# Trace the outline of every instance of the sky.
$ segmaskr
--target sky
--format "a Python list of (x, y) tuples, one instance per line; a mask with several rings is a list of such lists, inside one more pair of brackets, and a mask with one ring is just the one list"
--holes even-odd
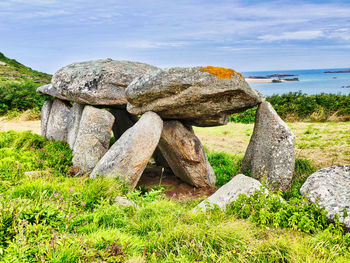
[(298, 1), (284, 1), (186, 0), (135, 0), (129, 1), (107, 0), (0, 0), (0, 52), (36, 70), (51, 73), (68, 64), (75, 62), (105, 58), (145, 62), (161, 67), (186, 66), (220, 66), (232, 68), (239, 71), (278, 70), (320, 68), (343, 68), (350, 67), (350, 1)]

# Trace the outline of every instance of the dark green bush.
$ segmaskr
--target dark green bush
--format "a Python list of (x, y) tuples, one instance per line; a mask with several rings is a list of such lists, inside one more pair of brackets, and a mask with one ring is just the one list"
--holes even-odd
[(11, 81), (0, 82), (0, 114), (6, 114), (10, 110), (17, 110), (21, 111), (38, 107), (40, 108), (48, 97), (40, 94), (36, 92), (36, 88), (41, 84), (34, 83), (33, 81), (28, 80), (22, 83)]
[(221, 186), (227, 183), (232, 177), (236, 175), (239, 170), (240, 170), (241, 166), (242, 157), (235, 155), (230, 154), (223, 152), (209, 152), (207, 155), (209, 162), (213, 168), (214, 171), (216, 176), (216, 185)]
[[(273, 95), (266, 98), (271, 104), (282, 119), (287, 120), (294, 120), (299, 121), (303, 120), (324, 121), (334, 114), (340, 117), (344, 117), (349, 118), (350, 112), (350, 95), (330, 94), (326, 94), (324, 93), (316, 95), (310, 95), (304, 94), (300, 92), (292, 92), (287, 94), (277, 95)], [(245, 123), (254, 122), (255, 116), (255, 109), (250, 109), (244, 112), (231, 115), (230, 121)]]

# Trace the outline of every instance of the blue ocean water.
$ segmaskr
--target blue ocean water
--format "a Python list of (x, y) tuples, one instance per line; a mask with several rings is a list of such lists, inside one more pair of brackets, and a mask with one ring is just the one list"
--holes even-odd
[[(277, 94), (282, 94), (292, 92), (296, 92), (300, 91), (309, 95), (314, 94), (326, 93), (341, 94), (350, 94), (350, 88), (341, 88), (344, 86), (350, 86), (350, 73), (323, 73), (326, 71), (332, 71), (347, 70), (350, 68), (346, 68), (342, 69), (322, 69), (300, 70), (271, 71), (249, 72), (245, 72), (241, 73), (246, 77), (253, 76), (264, 76), (276, 74), (287, 74), (296, 75), (299, 79), (299, 81), (284, 82), (278, 83), (250, 83), (250, 86), (255, 89), (256, 89), (266, 96)], [(287, 77), (290, 78), (295, 78), (293, 77)]]

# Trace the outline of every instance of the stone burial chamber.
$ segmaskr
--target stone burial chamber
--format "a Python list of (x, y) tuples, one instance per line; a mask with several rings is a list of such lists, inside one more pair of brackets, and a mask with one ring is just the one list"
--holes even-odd
[[(171, 169), (175, 176), (187, 183), (196, 187), (215, 187), (216, 178), (213, 169), (209, 163), (202, 144), (194, 132), (192, 126), (210, 127), (227, 124), (230, 115), (258, 106), (254, 131), (243, 164), (243, 171), (250, 173), (256, 179), (267, 178), (268, 185), (285, 189), (289, 188), (294, 167), (294, 136), (287, 126), (260, 93), (250, 87), (241, 74), (231, 69), (216, 67), (208, 67), (172, 68), (162, 69), (143, 63), (106, 59), (71, 64), (61, 69), (53, 76), (51, 84), (39, 87), (37, 91), (53, 98), (43, 104), (41, 116), (41, 124), (42, 136), (54, 140), (67, 142), (73, 153), (73, 167), (77, 174), (89, 174), (94, 178), (98, 176), (117, 177), (129, 184), (131, 189), (136, 186), (152, 156), (157, 165)], [(110, 147), (110, 139), (113, 133), (116, 142)]]

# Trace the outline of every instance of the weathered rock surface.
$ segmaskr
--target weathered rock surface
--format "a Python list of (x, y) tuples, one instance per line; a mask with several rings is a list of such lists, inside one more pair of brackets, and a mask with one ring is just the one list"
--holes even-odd
[(56, 141), (62, 141), (67, 142), (68, 123), (68, 119), (70, 112), (70, 106), (65, 102), (61, 100), (57, 99), (55, 99), (52, 104), (48, 121), (47, 126), (46, 134), (46, 138), (55, 140)]
[(95, 177), (98, 175), (110, 177), (118, 177), (123, 180), (130, 183), (130, 187), (134, 188), (139, 180), (140, 177), (152, 155), (159, 141), (162, 132), (163, 122), (161, 118), (156, 114), (152, 112), (146, 112), (134, 126), (126, 131), (112, 146), (109, 150), (98, 163), (92, 172), (90, 177)]
[(289, 188), (292, 178), (295, 162), (295, 151), (294, 147), (295, 143), (295, 137), (291, 130), (278, 115), (269, 102), (265, 101), (258, 106), (255, 122), (254, 130), (242, 164), (242, 171), (244, 172), (251, 171), (252, 177), (259, 179), (266, 177), (268, 185), (275, 190), (279, 188), (285, 190)]
[(200, 141), (193, 131), (192, 127), (187, 127), (179, 121), (165, 121), (164, 124), (163, 130), (159, 144), (159, 148), (175, 175), (186, 182), (197, 187), (210, 187), (215, 185), (216, 178), (213, 170), (209, 163), (204, 151), (204, 149)]
[(49, 118), (52, 105), (52, 101), (46, 100), (48, 101), (45, 101), (42, 107), (41, 112), (41, 135), (46, 138), (47, 128), (47, 126)]
[(98, 105), (124, 105), (127, 103), (125, 95), (125, 89), (131, 82), (135, 78), (145, 73), (157, 70), (157, 67), (142, 63), (126, 61), (118, 61), (110, 59), (105, 59), (71, 64), (59, 70), (52, 78), (52, 86), (50, 87), (38, 89), (39, 92), (56, 97), (61, 96), (68, 100), (83, 104)]
[(64, 100), (69, 100), (69, 98), (60, 94), (52, 85), (53, 84), (48, 84), (46, 85), (45, 85), (38, 87), (36, 91), (42, 94), (52, 96), (52, 97)]
[(212, 195), (208, 198), (200, 203), (195, 209), (199, 209), (205, 212), (207, 209), (216, 205), (221, 209), (225, 209), (227, 205), (234, 201), (238, 198), (240, 194), (244, 194), (248, 196), (252, 195), (256, 191), (262, 189), (262, 184), (257, 180), (253, 178), (241, 174), (235, 176), (226, 184), (220, 188)]
[(74, 144), (76, 140), (78, 134), (80, 122), (85, 105), (84, 105), (76, 103), (72, 106), (68, 119), (68, 127), (67, 142), (69, 145), (71, 150), (72, 149), (74, 148)]
[(78, 169), (80, 173), (84, 173), (91, 172), (98, 162), (107, 151), (109, 147), (110, 140), (112, 128), (114, 122), (114, 118), (112, 114), (105, 110), (96, 108), (92, 106), (85, 106), (82, 115), (80, 123), (79, 128), (78, 134), (74, 145), (73, 152), (73, 166)]
[[(303, 185), (300, 190), (301, 194), (307, 197), (310, 202), (314, 203), (316, 202), (328, 212), (327, 217), (330, 221), (334, 221), (335, 214), (338, 214), (340, 221), (344, 223), (345, 228), (350, 229), (350, 165), (345, 165), (341, 166), (334, 166), (322, 169), (309, 176)], [(344, 210), (347, 210), (348, 214), (346, 218), (343, 217)]]
[(143, 75), (135, 79), (126, 89), (126, 94), (128, 102), (127, 109), (131, 114), (141, 114), (147, 111), (153, 111), (157, 113), (164, 119), (180, 119), (190, 124), (201, 126), (212, 126), (226, 124), (230, 114), (243, 111), (260, 103), (262, 98), (260, 94), (249, 86), (245, 80), (238, 74), (234, 74), (226, 79), (219, 78), (215, 75), (205, 72), (203, 68), (199, 67), (191, 68), (172, 68), (160, 70)]

